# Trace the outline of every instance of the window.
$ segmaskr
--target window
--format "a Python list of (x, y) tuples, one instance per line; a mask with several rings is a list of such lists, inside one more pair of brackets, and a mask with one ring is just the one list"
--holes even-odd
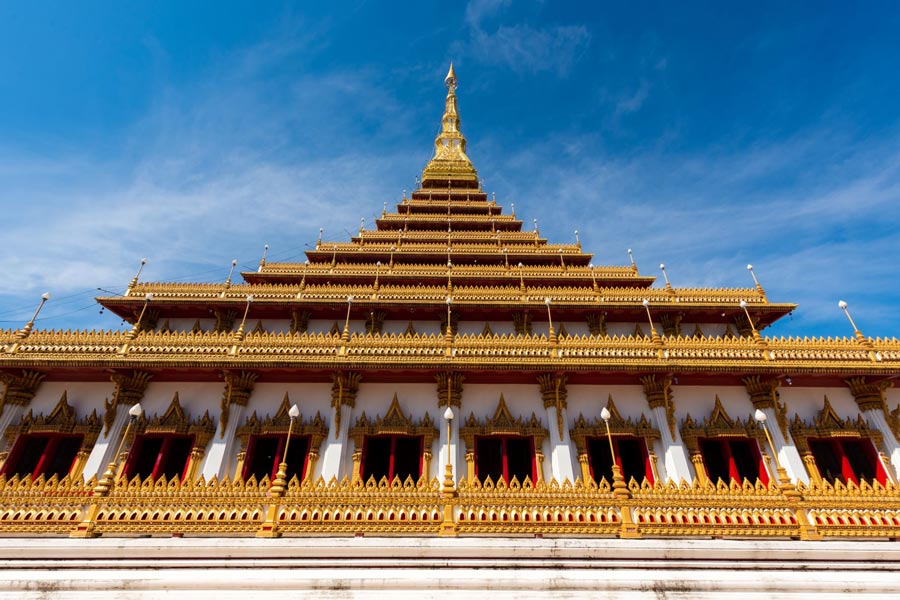
[[(284, 448), (287, 434), (280, 435), (256, 435), (251, 437), (249, 443), (243, 471), (243, 478), (248, 480), (252, 474), (259, 481), (267, 474), (272, 481), (275, 477), (284, 452)], [(309, 436), (302, 436), (292, 435), (286, 458), (287, 472), (286, 480), (289, 481), (295, 476), (301, 481), (305, 478), (308, 464), (309, 445), (310, 441)]]
[[(613, 436), (612, 440), (615, 448), (616, 462), (622, 470), (623, 477), (627, 483), (632, 477), (640, 484), (645, 477), (649, 482), (653, 484), (653, 476), (646, 445), (642, 439), (631, 436)], [(605, 477), (611, 485), (613, 479), (609, 440), (605, 437), (594, 437), (588, 439), (588, 451), (592, 477), (598, 482)]]
[(831, 483), (838, 481), (844, 483), (853, 482), (857, 484), (862, 480), (886, 483), (886, 473), (870, 441), (861, 439), (809, 439), (808, 443), (822, 478)]
[(745, 479), (754, 484), (758, 478), (763, 484), (768, 484), (769, 478), (766, 467), (762, 460), (756, 441), (750, 438), (736, 437), (727, 438), (707, 438), (699, 440), (700, 450), (708, 477), (714, 484), (721, 480), (727, 483), (733, 480), (741, 483)]
[(489, 477), (495, 482), (502, 478), (508, 483), (515, 477), (521, 484), (527, 476), (534, 483), (537, 479), (533, 438), (522, 436), (492, 436), (476, 438), (476, 477), (483, 482)]
[(181, 435), (163, 435), (146, 434), (136, 436), (133, 446), (128, 456), (125, 470), (126, 476), (130, 479), (137, 476), (142, 480), (149, 477), (156, 478), (165, 477), (166, 479), (181, 478), (185, 476), (194, 440), (193, 436)]
[(371, 476), (378, 482), (385, 476), (391, 482), (396, 476), (403, 482), (410, 476), (415, 482), (419, 479), (422, 471), (423, 449), (423, 436), (375, 435), (366, 437), (364, 442), (361, 467), (362, 479), (367, 482)]
[(83, 435), (39, 434), (28, 434), (19, 436), (4, 466), (2, 473), (8, 477), (15, 475), (22, 477), (31, 476), (35, 478), (42, 474), (49, 478), (55, 475), (60, 479), (68, 475), (83, 441)]

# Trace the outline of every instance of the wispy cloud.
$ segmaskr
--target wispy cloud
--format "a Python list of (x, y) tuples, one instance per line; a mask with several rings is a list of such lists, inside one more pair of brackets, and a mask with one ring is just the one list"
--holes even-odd
[[(224, 280), (232, 258), (238, 258), (242, 269), (254, 269), (265, 242), (271, 245), (271, 260), (299, 260), (322, 226), (328, 239), (345, 240), (345, 230), (355, 230), (360, 216), (374, 216), (381, 208), (381, 200), (399, 196), (399, 191), (386, 187), (410, 171), (409, 159), (418, 152), (389, 142), (408, 127), (416, 112), (405, 109), (374, 72), (363, 70), (332, 70), (325, 74), (291, 73), (288, 78), (272, 80), (268, 73), (282, 54), (306, 50), (290, 40), (282, 47), (270, 40), (231, 58), (227, 74), (216, 72), (187, 88), (165, 90), (140, 122), (136, 123), (123, 141), (119, 155), (95, 157), (62, 147), (40, 158), (0, 147), (1, 203), (11, 209), (0, 251), (0, 327), (15, 327), (30, 314), (30, 299), (49, 289), (54, 296), (42, 315), (44, 326), (111, 324), (91, 311), (71, 316), (71, 310), (92, 305), (89, 292), (97, 286), (120, 291), (133, 275), (141, 257), (149, 258), (142, 280), (170, 280), (190, 276), (196, 280)], [(381, 139), (379, 145), (363, 144), (362, 139)]]
[(495, 17), (511, 4), (509, 0), (473, 0), (467, 4), (465, 15), (468, 28), (468, 39), (457, 43), (457, 52), (470, 55), (484, 64), (505, 66), (518, 73), (530, 73), (551, 72), (563, 77), (569, 74), (574, 64), (589, 45), (592, 36), (584, 25), (562, 25), (535, 27), (525, 23), (502, 24), (492, 27), (487, 23), (489, 17)]

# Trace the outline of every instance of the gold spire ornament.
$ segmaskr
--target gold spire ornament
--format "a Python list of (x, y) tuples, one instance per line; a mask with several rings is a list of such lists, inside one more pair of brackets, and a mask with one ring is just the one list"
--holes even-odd
[(456, 96), (457, 80), (452, 63), (445, 79), (445, 84), (448, 90), (442, 122), (441, 132), (435, 138), (435, 154), (423, 170), (422, 183), (423, 188), (447, 187), (478, 188), (478, 173), (466, 153), (466, 140), (460, 130), (460, 119), (458, 113)]

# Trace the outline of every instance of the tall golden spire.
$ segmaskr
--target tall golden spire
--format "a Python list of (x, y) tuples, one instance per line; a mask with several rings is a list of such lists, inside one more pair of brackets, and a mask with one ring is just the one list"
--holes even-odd
[(423, 171), (422, 184), (423, 188), (436, 187), (444, 188), (450, 185), (466, 188), (478, 188), (478, 173), (465, 153), (466, 141), (460, 130), (460, 123), (455, 92), (458, 85), (452, 62), (444, 82), (448, 90), (446, 99), (441, 131), (435, 139), (435, 154)]

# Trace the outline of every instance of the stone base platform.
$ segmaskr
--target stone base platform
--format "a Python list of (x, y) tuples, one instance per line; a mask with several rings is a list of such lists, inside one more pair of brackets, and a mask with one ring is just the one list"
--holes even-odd
[(103, 538), (88, 540), (25, 537), (0, 539), (0, 598), (214, 598), (218, 600), (291, 597), (340, 598), (386, 597), (393, 598), (527, 598), (545, 596), (565, 598), (804, 598), (822, 600), (833, 598), (900, 598), (900, 544), (892, 542), (713, 540), (659, 540), (491, 538), (285, 538), (269, 540), (238, 538)]

